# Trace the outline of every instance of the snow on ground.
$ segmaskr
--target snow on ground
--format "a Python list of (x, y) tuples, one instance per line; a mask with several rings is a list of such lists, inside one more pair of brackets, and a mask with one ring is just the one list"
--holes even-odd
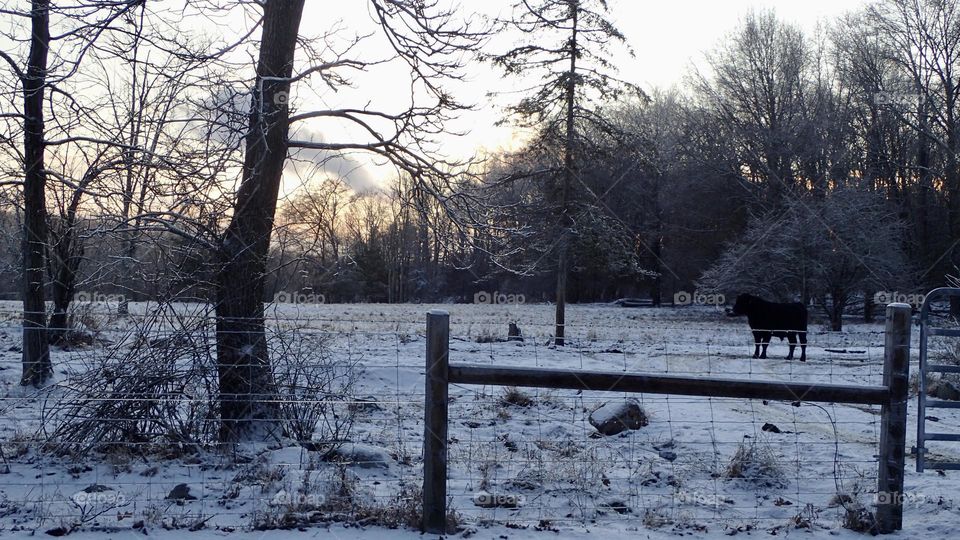
[[(290, 444), (241, 451), (241, 461), (214, 452), (158, 454), (131, 450), (70, 460), (41, 450), (37, 431), (59, 389), (35, 395), (17, 386), (20, 356), (15, 303), (0, 304), (0, 448), (10, 472), (0, 475), (0, 536), (20, 537), (83, 521), (73, 538), (102, 538), (106, 530), (115, 538), (256, 538), (319, 537), (377, 539), (421, 536), (416, 530), (381, 528), (382, 514), (353, 525), (314, 522), (304, 532), (252, 531), (254, 524), (276, 523), (291, 513), (302, 519), (348, 489), (352, 513), (361, 508), (369, 514), (411, 505), (422, 481), (424, 325), (427, 310), (444, 309), (451, 313), (451, 362), (678, 374), (744, 379), (802, 381), (863, 385), (880, 385), (883, 354), (883, 325), (848, 323), (843, 333), (826, 332), (820, 324), (812, 325), (807, 363), (785, 360), (786, 342), (773, 341), (766, 360), (752, 359), (752, 339), (744, 319), (728, 318), (714, 308), (626, 308), (604, 305), (569, 306), (568, 347), (552, 347), (552, 305), (279, 305), (271, 311), (271, 326), (301, 337), (301, 347), (328, 347), (332, 359), (357, 364), (355, 421), (342, 453), (350, 464), (319, 462), (315, 453)], [(875, 498), (879, 425), (879, 407), (756, 401), (526, 389), (514, 393), (501, 388), (451, 385), (448, 494), (465, 537), (488, 538), (668, 538), (688, 534), (703, 538), (753, 534), (853, 538), (861, 535), (841, 527), (845, 511), (835, 502), (838, 491), (869, 507)], [(957, 472), (917, 474), (908, 456), (903, 538), (952, 538), (959, 522)], [(87, 318), (112, 345), (52, 351), (58, 382), (84, 371), (99, 353), (130, 346), (130, 330), (144, 320), (153, 307), (137, 303), (130, 318), (108, 316), (108, 306), (93, 306)], [(594, 408), (636, 396), (649, 417), (649, 426), (607, 437), (599, 436), (587, 419)], [(938, 410), (937, 430), (960, 432), (960, 416), (954, 410)], [(524, 342), (505, 341), (509, 321), (519, 324)], [(191, 498), (166, 499), (179, 484), (187, 484)], [(171, 337), (171, 326), (150, 327), (152, 339)], [(915, 399), (908, 425), (908, 446), (915, 443)], [(204, 305), (178, 305), (179, 314), (203, 313)], [(478, 504), (490, 499), (517, 503), (515, 509)], [(960, 462), (960, 444), (939, 451)]]

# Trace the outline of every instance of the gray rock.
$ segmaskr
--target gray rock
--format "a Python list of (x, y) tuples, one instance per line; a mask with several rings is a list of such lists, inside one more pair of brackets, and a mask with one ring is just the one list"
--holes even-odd
[(628, 399), (623, 401), (606, 403), (592, 412), (589, 417), (589, 421), (601, 434), (609, 436), (618, 434), (626, 430), (635, 430), (647, 425), (649, 421), (645, 413), (636, 400)]
[(197, 499), (196, 497), (190, 494), (190, 488), (186, 483), (181, 483), (174, 487), (165, 498), (167, 500), (184, 501)]
[(960, 388), (955, 382), (941, 380), (937, 386), (937, 391), (936, 396), (940, 399), (947, 400), (960, 401)]
[(619, 514), (628, 514), (633, 512), (632, 508), (625, 502), (620, 499), (611, 499), (600, 504), (600, 506), (606, 507), (615, 512)]
[(667, 461), (672, 462), (676, 460), (678, 456), (675, 452), (667, 450), (659, 450), (659, 456), (663, 459)]
[(774, 433), (778, 434), (782, 432), (779, 427), (774, 424), (770, 423), (764, 423), (762, 427), (762, 431)]
[(362, 468), (372, 468), (389, 469), (394, 460), (387, 450), (376, 446), (358, 443), (345, 443), (328, 453), (326, 460), (333, 462), (344, 463)]

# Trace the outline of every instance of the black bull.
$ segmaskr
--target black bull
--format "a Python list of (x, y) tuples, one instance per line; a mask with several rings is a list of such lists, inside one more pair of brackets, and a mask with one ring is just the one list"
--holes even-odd
[(801, 349), (800, 361), (806, 361), (807, 326), (808, 318), (806, 307), (801, 303), (778, 303), (766, 301), (758, 297), (747, 294), (740, 294), (733, 307), (727, 310), (728, 316), (737, 316), (746, 315), (754, 336), (755, 346), (754, 358), (766, 358), (767, 349), (772, 337), (787, 338), (789, 342), (789, 353), (787, 359), (792, 359), (798, 338)]

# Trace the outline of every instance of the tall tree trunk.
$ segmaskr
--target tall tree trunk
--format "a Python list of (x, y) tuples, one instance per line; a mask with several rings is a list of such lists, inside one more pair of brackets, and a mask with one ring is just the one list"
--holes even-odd
[(52, 274), (51, 293), (53, 304), (53, 309), (48, 328), (48, 339), (51, 344), (61, 344), (66, 336), (69, 322), (68, 310), (76, 290), (76, 278), (83, 255), (83, 245), (77, 237), (77, 227), (75, 215), (72, 213), (65, 218), (64, 231), (59, 237), (53, 251), (55, 262), (52, 266)]
[(653, 187), (650, 199), (654, 205), (653, 214), (655, 221), (654, 225), (655, 237), (651, 250), (654, 258), (654, 268), (656, 275), (652, 281), (652, 295), (653, 305), (658, 307), (662, 304), (663, 274), (667, 269), (663, 265), (663, 252), (664, 238), (663, 227), (664, 223), (663, 214), (660, 198), (662, 175), (658, 173), (653, 179), (652, 187)]
[(131, 276), (132, 272), (131, 262), (136, 255), (136, 243), (131, 231), (124, 232), (124, 239), (125, 251), (120, 266), (120, 279), (124, 281), (125, 285), (123, 287), (124, 291), (118, 301), (117, 314), (123, 316), (129, 315), (129, 299), (130, 293), (133, 289)]
[(919, 227), (917, 234), (917, 243), (921, 248), (923, 261), (933, 261), (939, 256), (935, 252), (930, 240), (929, 215), (930, 198), (933, 188), (932, 175), (930, 166), (931, 162), (928, 131), (928, 106), (924, 99), (919, 105), (918, 116), (919, 129), (917, 131), (917, 150), (916, 163), (918, 178), (919, 201), (917, 206)]
[(654, 259), (653, 263), (656, 276), (652, 279), (651, 288), (651, 297), (653, 305), (657, 307), (661, 306), (662, 302), (663, 273), (666, 269), (662, 263), (662, 229), (660, 224), (658, 223), (656, 231), (657, 237), (651, 248)]
[[(947, 117), (947, 147), (945, 159), (945, 178), (947, 201), (949, 235), (951, 239), (960, 237), (960, 174), (958, 170), (957, 149), (958, 141), (955, 130), (952, 108), (949, 108)], [(949, 312), (952, 317), (960, 317), (960, 297), (951, 296), (949, 304)], [(949, 259), (955, 267), (958, 259), (956, 250), (951, 247)]]
[(555, 337), (555, 346), (565, 346), (565, 313), (569, 256), (569, 238), (571, 223), (568, 206), (569, 189), (574, 179), (574, 156), (576, 77), (578, 0), (568, 0), (572, 32), (570, 41), (569, 56), (570, 65), (567, 77), (566, 100), (566, 123), (564, 168), (560, 196), (561, 232), (559, 242), (558, 265), (556, 291)]
[(75, 294), (77, 277), (84, 253), (83, 241), (79, 237), (77, 214), (84, 190), (97, 175), (88, 171), (73, 194), (64, 214), (59, 221), (57, 232), (51, 236), (56, 239), (51, 251), (52, 258), (50, 262), (51, 272), (51, 293), (53, 304), (53, 310), (48, 327), (48, 338), (50, 344), (62, 344), (67, 332), (69, 320), (68, 313), (69, 307)]
[(233, 216), (222, 241), (217, 282), (217, 350), (221, 422), (220, 439), (224, 442), (266, 440), (277, 434), (278, 407), (272, 401), (274, 386), (265, 333), (264, 314), (264, 284), (266, 264), (281, 178), (288, 147), (287, 138), (289, 115), (287, 103), (298, 31), (304, 0), (271, 0), (264, 3), (263, 28), (249, 120), (242, 180), (238, 193)]
[(831, 302), (830, 321), (832, 331), (842, 331), (843, 319), (843, 314), (847, 299), (846, 293), (834, 288), (831, 294)]
[[(876, 106), (871, 105), (869, 115), (869, 119), (865, 134), (866, 142), (865, 170), (863, 174), (868, 186), (872, 189), (879, 191), (881, 187), (879, 184), (881, 175), (880, 168), (880, 158), (882, 145), (881, 130), (879, 118), (879, 113)], [(890, 190), (893, 186), (887, 185), (885, 189)], [(891, 197), (893, 194), (888, 191)]]
[(49, 0), (32, 0), (31, 25), (32, 29), (28, 65), (22, 81), (24, 101), (24, 148), (25, 168), (24, 173), (23, 308), (22, 385), (41, 386), (53, 375), (47, 336), (44, 287), (45, 254), (47, 238), (47, 226), (45, 201), (44, 128), (43, 104), (49, 46)]
[(945, 87), (945, 101), (944, 105), (946, 109), (943, 128), (946, 133), (946, 149), (944, 159), (944, 170), (945, 189), (947, 200), (948, 222), (950, 237), (955, 239), (960, 233), (960, 171), (958, 165), (957, 153), (960, 149), (960, 140), (957, 136), (957, 123), (954, 112), (956, 99), (953, 93), (952, 84)]

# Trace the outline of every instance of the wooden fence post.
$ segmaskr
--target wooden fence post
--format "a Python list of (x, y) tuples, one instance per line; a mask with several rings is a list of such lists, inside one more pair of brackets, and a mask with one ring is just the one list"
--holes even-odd
[(885, 353), (883, 377), (883, 385), (890, 389), (890, 400), (882, 406), (876, 519), (881, 533), (891, 533), (902, 528), (904, 472), (905, 460), (907, 406), (909, 383), (910, 340), (911, 328), (911, 307), (907, 304), (896, 303), (887, 305), (885, 339)]
[(446, 508), (448, 401), (449, 325), (449, 313), (441, 310), (431, 310), (427, 315), (426, 342), (425, 395), (425, 420), (423, 453), (424, 467), (423, 498), (423, 520), (422, 527), (425, 532), (439, 534), (446, 533)]

